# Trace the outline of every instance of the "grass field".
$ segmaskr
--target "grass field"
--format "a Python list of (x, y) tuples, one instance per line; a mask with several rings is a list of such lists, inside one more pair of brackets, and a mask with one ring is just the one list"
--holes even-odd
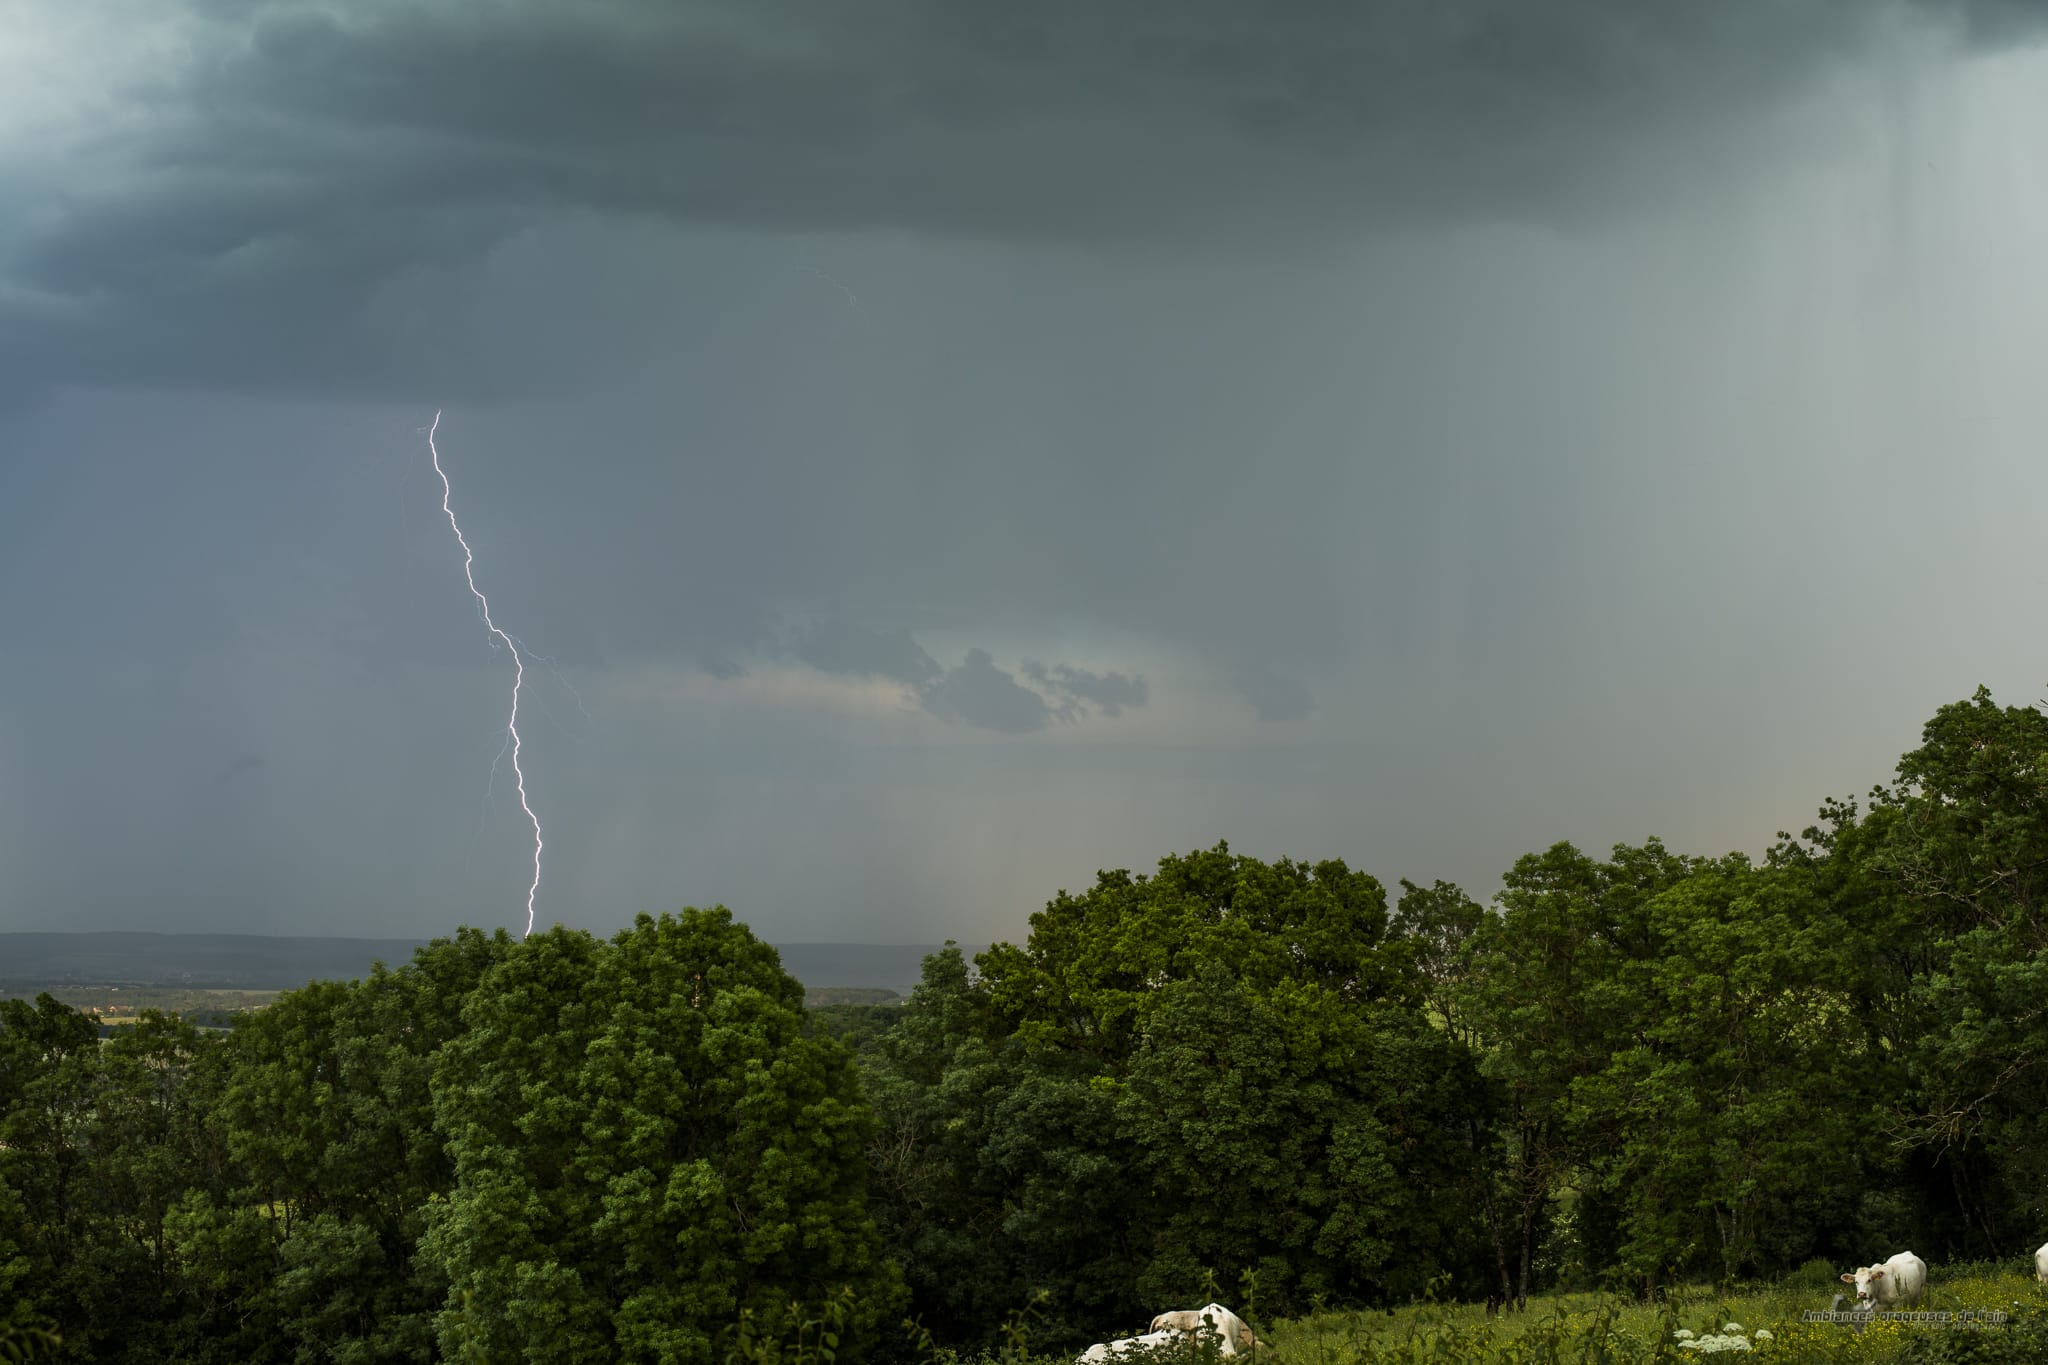
[[(1878, 1321), (1862, 1326), (1801, 1321), (1804, 1311), (1828, 1311), (1836, 1293), (1854, 1294), (1834, 1278), (1842, 1268), (1815, 1263), (1779, 1284), (1720, 1290), (1705, 1286), (1680, 1287), (1658, 1305), (1598, 1292), (1532, 1298), (1527, 1312), (1489, 1317), (1480, 1305), (1418, 1305), (1389, 1312), (1329, 1312), (1298, 1320), (1266, 1321), (1249, 1305), (1231, 1305), (1252, 1320), (1273, 1351), (1256, 1353), (1278, 1365), (1644, 1365), (1741, 1358), (1797, 1365), (2048, 1365), (2048, 1295), (2017, 1260), (2010, 1264), (1931, 1266), (1929, 1291), (1919, 1311), (2005, 1315), (2005, 1320), (1972, 1325)], [(1072, 1355), (1017, 1351), (989, 1354), (972, 1365), (1072, 1365)], [(941, 1350), (938, 1365), (970, 1365), (969, 1358)], [(1157, 1360), (1197, 1361), (1201, 1354), (1184, 1351)], [(1128, 1335), (1145, 1329), (1134, 1323), (1115, 1334)], [(1139, 1365), (1133, 1354), (1118, 1365)]]
[(151, 1009), (185, 1016), (201, 1012), (227, 1014), (268, 1005), (282, 992), (270, 990), (214, 989), (142, 985), (113, 986), (9, 981), (0, 984), (0, 997), (32, 1000), (43, 992), (71, 1008), (93, 1012), (104, 1024), (132, 1023), (141, 1011)]
[[(1922, 1311), (2006, 1315), (2006, 1321), (1967, 1325), (1877, 1321), (1863, 1327), (1801, 1321), (1804, 1311), (1829, 1309), (1836, 1292), (1854, 1293), (1834, 1279), (1840, 1268), (1817, 1263), (1779, 1284), (1724, 1291), (1703, 1286), (1678, 1289), (1657, 1306), (1602, 1294), (1557, 1295), (1532, 1300), (1527, 1313), (1489, 1318), (1480, 1306), (1420, 1306), (1385, 1314), (1329, 1314), (1274, 1324), (1266, 1336), (1289, 1365), (1377, 1365), (1381, 1362), (1472, 1362), (1483, 1365), (1529, 1362), (1621, 1362), (1679, 1361), (1744, 1354), (1760, 1359), (1790, 1362), (2042, 1362), (2048, 1365), (2048, 1295), (2017, 1262), (2009, 1265), (1933, 1266)], [(1691, 1332), (1689, 1347), (1676, 1333)]]

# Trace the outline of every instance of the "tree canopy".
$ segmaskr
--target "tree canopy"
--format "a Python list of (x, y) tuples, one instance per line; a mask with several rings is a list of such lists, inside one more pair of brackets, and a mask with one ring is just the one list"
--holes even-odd
[(1817, 1257), (1846, 1267), (1905, 1244), (1933, 1260), (2028, 1251), (2048, 1221), (2048, 717), (1979, 692), (1938, 710), (1886, 785), (1822, 804), (1815, 824), (1751, 857), (1680, 854), (1653, 837), (1595, 854), (1563, 842), (1519, 858), (1485, 902), (1444, 881), (1383, 883), (1339, 861), (1259, 860), (1219, 843), (1053, 895), (1020, 942), (934, 953), (907, 1002), (811, 1010), (774, 953), (722, 907), (640, 917), (609, 939), (562, 927), (519, 940), (466, 928), (360, 980), (311, 982), (220, 1031), (156, 1012), (114, 1029), (49, 997), (0, 1001), (0, 1340), (50, 1359), (141, 1363), (489, 1360), (712, 1362), (798, 1329), (850, 1362), (902, 1358), (916, 1339), (983, 1346), (1028, 1305), (1035, 1345), (1063, 1348), (1221, 1294), (1258, 1317), (1440, 1294), (1519, 1305), (1535, 1290), (1774, 1275)]

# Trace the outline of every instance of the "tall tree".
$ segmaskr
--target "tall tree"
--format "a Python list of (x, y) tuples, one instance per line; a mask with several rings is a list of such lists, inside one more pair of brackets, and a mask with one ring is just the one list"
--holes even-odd
[(1690, 875), (1700, 861), (1671, 853), (1653, 838), (1640, 847), (1618, 845), (1604, 864), (1564, 842), (1517, 860), (1496, 900), (1499, 913), (1489, 915), (1466, 944), (1464, 1011), (1484, 1043), (1482, 1069), (1501, 1086), (1509, 1170), (1507, 1214), (1496, 1223), (1512, 1239), (1499, 1258), (1512, 1264), (1513, 1281), (1502, 1290), (1513, 1303), (1526, 1304), (1539, 1242), (1556, 1199), (1586, 1166), (1587, 1153), (1616, 1139), (1595, 1114), (1573, 1104), (1573, 1085), (1606, 1069), (1635, 1011), (1626, 966), (1653, 956), (1656, 941), (1647, 907), (1652, 897)]
[[(237, 1199), (266, 1209), (276, 1255), (268, 1276), (279, 1326), (302, 1359), (364, 1361), (428, 1359), (434, 1352), (432, 1320), (446, 1293), (437, 1271), (415, 1254), (429, 1205), (453, 1192), (455, 1167), (436, 1128), (429, 1080), (438, 1050), (463, 1032), (462, 1006), (487, 970), (513, 950), (509, 935), (466, 928), (423, 947), (396, 971), (379, 964), (360, 982), (313, 982), (240, 1022), (230, 1042), (234, 1068), (218, 1108), (245, 1181)], [(215, 1218), (233, 1220), (233, 1210), (215, 1209)]]
[(1850, 988), (1854, 960), (1846, 925), (1797, 876), (1732, 860), (1698, 871), (1646, 903), (1654, 951), (1622, 968), (1637, 1006), (1606, 1067), (1574, 1085), (1574, 1102), (1582, 1113), (1598, 1113), (1611, 1142), (1586, 1154), (1590, 1171), (1617, 1200), (1623, 1219), (1622, 1270), (1646, 1281), (1665, 1268), (1735, 1274), (1780, 1271), (1816, 1252), (1824, 1229), (1841, 1226), (1864, 1170), (1862, 1132), (1887, 1070), (1886, 1057), (1854, 1017)]
[[(1002, 1293), (1012, 1305), (1041, 1290), (1046, 1344), (1089, 1340), (1154, 1303), (1200, 1293), (1212, 1275), (1235, 1295), (1243, 1272), (1255, 1271), (1266, 1310), (1305, 1307), (1317, 1294), (1351, 1302), (1417, 1291), (1440, 1267), (1470, 1263), (1475, 1249), (1439, 1211), (1463, 1206), (1475, 1158), (1462, 1123), (1484, 1103), (1468, 1050), (1425, 1017), (1417, 942), (1390, 934), (1381, 884), (1341, 863), (1260, 862), (1219, 847), (1162, 859), (1154, 876), (1105, 871), (1085, 894), (1060, 893), (1034, 917), (1024, 945), (998, 944), (977, 957), (978, 981), (955, 955), (928, 961), (926, 980), (869, 1070), (885, 1133), (895, 1135), (881, 1183), (885, 1221), (911, 1264), (921, 1312), (962, 1333), (999, 1319)], [(925, 1248), (972, 1249), (943, 1273), (918, 1269)]]
[(1259, 1300), (1272, 1312), (1301, 1312), (1317, 1300), (1391, 1302), (1422, 1293), (1435, 1272), (1472, 1261), (1470, 1206), (1452, 1196), (1471, 1188), (1476, 1172), (1463, 1136), (1467, 1122), (1484, 1122), (1488, 1095), (1469, 1052), (1411, 1008), (1384, 1002), (1354, 1005), (1318, 982), (1285, 983), (1265, 991), (1247, 990), (1222, 963), (1209, 963), (1197, 977), (1165, 986), (1133, 1058), (1119, 1113), (1136, 1167), (1145, 1177), (1152, 1246), (1137, 1286), (1152, 1302), (1170, 1301), (1197, 1289), (1208, 1271), (1257, 1271)]
[(0, 1001), (0, 1185), (10, 1191), (18, 1213), (19, 1261), (27, 1264), (33, 1308), (75, 1335), (89, 1323), (81, 1305), (83, 1292), (90, 1288), (91, 1200), (89, 1127), (92, 1123), (99, 1058), (98, 1030), (93, 1020), (44, 993), (31, 1003), (16, 999)]
[(481, 1350), (494, 1360), (709, 1362), (719, 1329), (745, 1311), (769, 1318), (822, 1306), (848, 1287), (859, 1294), (840, 1356), (853, 1359), (898, 1306), (898, 1278), (882, 1257), (864, 1198), (864, 1150), (872, 1126), (845, 1046), (805, 1030), (801, 986), (782, 970), (774, 953), (719, 908), (640, 918), (608, 944), (561, 927), (526, 939), (488, 972), (463, 1009), (466, 1032), (443, 1047), (433, 1073), (434, 1105), (457, 1169), (454, 1193), (436, 1208), (423, 1248), (445, 1272), (452, 1291), (438, 1328), (445, 1355)]
[(1970, 1254), (2003, 1255), (2030, 1238), (2048, 1211), (2048, 995), (2048, 717), (2030, 707), (1999, 707), (1981, 686), (1970, 700), (1942, 706), (1924, 728), (1921, 745), (1901, 758), (1894, 783), (1874, 791), (1864, 837), (1853, 844), (1871, 874), (1890, 890), (1892, 941), (1909, 952), (1909, 991), (1898, 993), (1913, 1029), (1903, 1042), (1919, 1098), (1906, 1134), (1945, 1167), (1971, 1233)]

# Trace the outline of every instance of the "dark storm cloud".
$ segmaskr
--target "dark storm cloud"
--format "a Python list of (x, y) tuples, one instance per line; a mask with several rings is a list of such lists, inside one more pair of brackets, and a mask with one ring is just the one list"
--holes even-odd
[(944, 670), (904, 629), (886, 632), (868, 630), (843, 621), (825, 620), (811, 623), (796, 636), (790, 651), (801, 661), (823, 672), (862, 677), (878, 677), (913, 687), (934, 681)]
[(1026, 733), (1044, 728), (1052, 720), (1074, 721), (1087, 715), (1089, 706), (1108, 719), (1120, 716), (1124, 708), (1143, 706), (1149, 693), (1144, 679), (1117, 672), (1097, 673), (1062, 663), (1049, 666), (1027, 660), (1020, 670), (1036, 687), (1020, 685), (1015, 675), (996, 666), (988, 650), (970, 649), (962, 665), (947, 669), (940, 665), (905, 629), (877, 630), (830, 618), (811, 621), (796, 631), (785, 647), (788, 655), (822, 672), (849, 677), (881, 679), (897, 683), (931, 715), (1002, 733)]
[(1106, 717), (1120, 716), (1123, 707), (1143, 707), (1148, 697), (1148, 687), (1143, 677), (1128, 676), (1119, 672), (1097, 673), (1061, 664), (1048, 667), (1033, 661), (1025, 661), (1021, 671), (1041, 688), (1065, 698), (1064, 709), (1074, 713), (1091, 705)]
[(948, 669), (943, 677), (921, 690), (924, 707), (934, 714), (998, 732), (1020, 734), (1042, 729), (1054, 718), (1052, 710), (1040, 694), (1018, 683), (1012, 673), (996, 667), (986, 650), (970, 649), (962, 665)]
[(400, 391), (423, 378), (480, 393), (589, 382), (604, 370), (586, 346), (518, 373), (442, 353), (461, 348), (379, 292), (415, 276), (472, 269), (490, 247), (565, 212), (826, 232), (877, 227), (1009, 241), (1159, 244), (1341, 237), (1400, 218), (1571, 212), (1632, 185), (1697, 173), (1674, 141), (1714, 137), (1785, 97), (1889, 24), (1930, 19), (1992, 44), (2036, 36), (2044, 7), (2011, 0), (1640, 5), (1624, 0), (1433, 0), (1361, 6), (1313, 0), (1248, 8), (1221, 0), (1096, 5), (1088, 0), (879, 0), (858, 6), (721, 2), (671, 6), (216, 3), (199, 7), (188, 63), (130, 91), (144, 126), (87, 140), (78, 152), (96, 171), (0, 240), (0, 357), (15, 386), (65, 380)]

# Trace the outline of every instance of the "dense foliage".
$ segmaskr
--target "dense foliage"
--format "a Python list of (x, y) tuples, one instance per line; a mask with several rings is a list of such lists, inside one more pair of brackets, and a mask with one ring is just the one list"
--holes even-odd
[(520, 941), (467, 929), (359, 982), (314, 982), (216, 1032), (156, 1012), (108, 1034), (54, 999), (0, 1001), (0, 1341), (35, 1358), (146, 1362), (521, 1360), (720, 1362), (784, 1331), (809, 1330), (844, 1361), (904, 1354), (922, 1330), (942, 1344), (988, 1345), (1026, 1309), (1039, 1346), (1082, 1344), (1221, 1293), (1266, 1320), (1435, 1295), (1519, 1305), (1536, 1292), (1611, 1287), (1635, 1294), (1872, 1260), (1909, 1245), (1930, 1260), (2008, 1257), (2048, 1238), (2048, 718), (1979, 693), (1937, 712), (1891, 782), (1774, 845), (1764, 861), (1679, 855), (1653, 839), (1597, 857), (1563, 843), (1518, 860), (1488, 905), (1443, 882), (1386, 887), (1340, 862), (1262, 862), (1218, 847), (1165, 858), (1149, 876), (1114, 870), (1034, 914), (1024, 943), (935, 954), (908, 1003), (813, 1008), (772, 952), (722, 909), (641, 918), (609, 941), (561, 928)]

